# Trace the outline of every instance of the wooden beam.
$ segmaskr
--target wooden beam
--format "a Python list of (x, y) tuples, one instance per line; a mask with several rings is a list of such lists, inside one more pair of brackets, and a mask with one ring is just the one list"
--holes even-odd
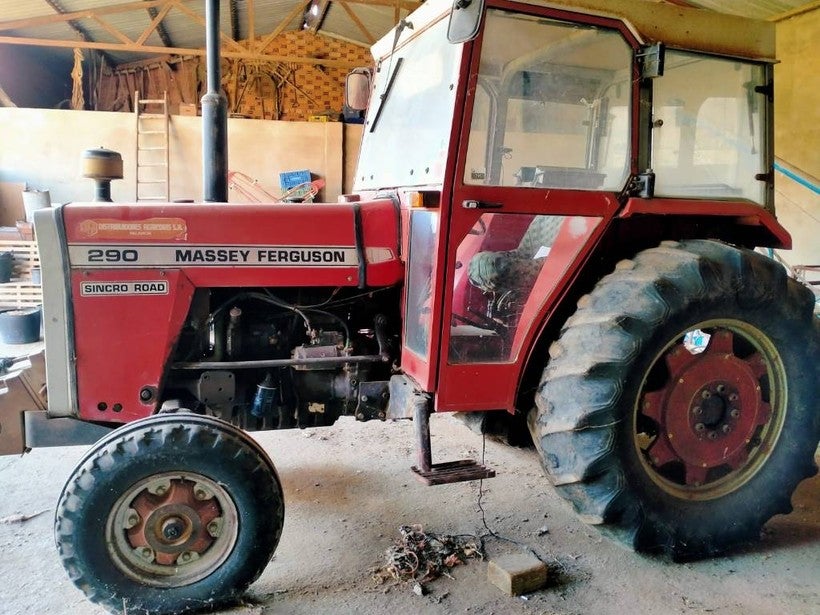
[[(40, 39), (27, 37), (0, 36), (0, 44), (65, 48), (78, 48), (164, 55), (166, 54), (196, 56), (204, 57), (207, 52), (203, 49), (154, 46), (118, 43)], [(334, 68), (355, 68), (357, 63), (349, 61), (310, 57), (276, 55), (250, 51), (240, 47), (241, 51), (222, 51), (220, 56), (228, 58), (255, 60), (267, 62), (319, 65)]]
[[(93, 39), (87, 31), (74, 20), (69, 20), (65, 23), (83, 40), (92, 41)], [(47, 5), (58, 15), (62, 15), (66, 13), (65, 9), (61, 6), (57, 0), (44, 0)]]
[[(78, 35), (81, 40), (89, 42), (93, 42), (94, 40), (87, 30), (83, 27), (75, 20), (69, 20), (65, 22)], [(56, 13), (55, 17), (59, 17), (65, 14), (66, 12), (58, 0), (44, 0)], [(113, 59), (105, 52), (101, 51), (100, 54), (106, 63), (112, 66), (114, 65)]]
[(259, 47), (259, 52), (264, 52), (269, 45), (298, 15), (302, 14), (307, 6), (312, 0), (299, 0), (291, 11), (277, 26), (273, 31), (264, 38)]
[(144, 44), (152, 32), (156, 30), (166, 46), (170, 46), (170, 40), (163, 37), (159, 30), (162, 21), (171, 9), (173, 5), (169, 4), (158, 11), (154, 7), (153, 10), (155, 14), (151, 23), (135, 42), (138, 46)]
[(375, 37), (369, 32), (364, 24), (355, 13), (346, 1), (339, 1), (338, 4), (340, 4), (349, 17), (364, 35), (366, 40), (371, 44), (375, 42)]
[(412, 11), (421, 6), (422, 2), (414, 0), (345, 0), (351, 4), (357, 4), (388, 7), (392, 8), (397, 5), (402, 9), (409, 11)]
[[(0, 31), (7, 30), (15, 30), (23, 28), (32, 28), (57, 23), (93, 18), (94, 15), (103, 16), (144, 10), (154, 8), (161, 10), (168, 5), (181, 5), (202, 0), (136, 0), (132, 2), (126, 2), (122, 4), (112, 4), (82, 11), (72, 11), (64, 13), (19, 19), (0, 20)], [(416, 0), (346, 0), (350, 4), (363, 4), (377, 6), (393, 7), (397, 5), (407, 11), (412, 11), (421, 6), (421, 2)]]
[(101, 26), (110, 34), (115, 38), (119, 40), (124, 44), (133, 44), (134, 42), (122, 32), (110, 24), (100, 17), (95, 15), (94, 20)]
[(159, 55), (144, 59), (131, 62), (120, 63), (111, 69), (113, 73), (119, 73), (126, 72), (130, 70), (142, 69), (150, 67), (160, 66), (164, 64), (174, 64), (182, 62), (191, 56), (179, 56), (165, 54), (167, 55)]
[[(165, 46), (172, 47), (173, 43), (161, 19), (156, 27), (156, 32)], [(156, 19), (159, 12), (156, 7), (149, 7), (147, 11), (152, 21)], [(168, 5), (167, 8), (169, 11), (172, 5)], [(167, 13), (164, 6), (163, 9)]]
[(134, 2), (114, 5), (109, 5), (88, 10), (69, 12), (59, 14), (11, 20), (0, 21), (0, 31), (33, 27), (90, 18), (95, 15), (100, 16), (137, 11), (153, 7), (162, 7), (168, 4), (176, 5), (195, 1), (193, 0), (139, 0)]
[[(204, 18), (189, 8), (181, 4), (177, 3), (177, 8), (188, 16), (191, 20), (205, 28), (207, 26)], [(238, 52), (244, 52), (245, 50), (239, 43), (220, 30), (220, 39), (225, 43), (234, 48)], [(227, 54), (223, 53), (221, 55), (225, 56)]]

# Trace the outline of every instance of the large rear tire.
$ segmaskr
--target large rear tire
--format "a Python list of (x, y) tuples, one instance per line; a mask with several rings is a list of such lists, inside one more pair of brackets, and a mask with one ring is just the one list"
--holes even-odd
[(758, 538), (762, 525), (774, 514), (791, 512), (790, 496), (800, 481), (817, 473), (814, 456), (820, 437), (820, 402), (815, 389), (820, 378), (820, 327), (813, 313), (813, 294), (786, 275), (781, 266), (757, 253), (712, 241), (667, 242), (621, 263), (584, 298), (552, 348), (530, 419), (530, 428), (549, 478), (587, 522), (597, 524), (638, 550), (664, 552), (679, 560), (713, 555)]
[(59, 553), (70, 578), (90, 599), (115, 612), (169, 614), (212, 607), (234, 598), (259, 576), (276, 550), (283, 526), (284, 504), (280, 482), (272, 463), (261, 447), (235, 426), (210, 417), (186, 414), (155, 416), (123, 426), (96, 444), (77, 465), (63, 490), (56, 510), (55, 531)]

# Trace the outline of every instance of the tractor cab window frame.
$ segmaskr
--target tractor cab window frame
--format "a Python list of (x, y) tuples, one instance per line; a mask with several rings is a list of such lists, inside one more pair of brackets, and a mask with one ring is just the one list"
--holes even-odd
[(772, 118), (771, 102), (768, 98), (772, 67), (768, 64), (667, 48), (664, 74), (652, 80), (652, 129), (651, 166), (655, 173), (655, 195), (661, 197), (748, 200), (763, 206), (772, 206), (770, 185), (765, 180), (773, 165), (770, 129)]
[[(626, 185), (630, 173), (632, 156), (633, 80), (635, 49), (618, 30), (586, 24), (567, 22), (493, 8), (488, 10), (485, 19), (477, 93), (473, 98), (473, 111), (464, 178), (464, 184), (477, 185), (619, 191)], [(492, 114), (481, 110), (483, 92), (490, 95)], [(510, 36), (511, 28), (520, 31), (514, 38)]]

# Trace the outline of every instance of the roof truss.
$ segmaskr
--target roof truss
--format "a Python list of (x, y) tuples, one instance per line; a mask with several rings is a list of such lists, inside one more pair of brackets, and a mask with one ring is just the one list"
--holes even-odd
[[(157, 55), (205, 56), (205, 49), (174, 46), (162, 22), (173, 11), (183, 15), (203, 28), (204, 39), (205, 18), (188, 6), (193, 0), (140, 0), (118, 4), (112, 4), (81, 11), (67, 11), (22, 19), (0, 21), (0, 43), (4, 44), (61, 48), (78, 48), (102, 51), (139, 53)], [(222, 48), (221, 55), (228, 58), (319, 65), (340, 68), (353, 68), (347, 61), (305, 56), (284, 56), (267, 53), (266, 49), (304, 10), (310, 0), (297, 0), (293, 9), (276, 27), (260, 41), (256, 40), (256, 19), (254, 1), (247, 0), (247, 41), (238, 41), (239, 27), (234, 25), (230, 36), (221, 31)], [(417, 0), (344, 0), (339, 3), (369, 44), (376, 40), (349, 5), (369, 5), (392, 8), (395, 14), (414, 10), (422, 3)], [(148, 11), (150, 22), (137, 37), (129, 36), (110, 22), (110, 16), (139, 11)], [(74, 37), (63, 39), (59, 38), (15, 35), (15, 30), (48, 26), (64, 23), (74, 31)], [(88, 26), (92, 23), (98, 24), (113, 40), (109, 41), (93, 40), (88, 34)], [(155, 31), (165, 46), (152, 45), (147, 41)], [(85, 35), (80, 38), (75, 38), (80, 32)], [(231, 23), (236, 24), (234, 12)]]

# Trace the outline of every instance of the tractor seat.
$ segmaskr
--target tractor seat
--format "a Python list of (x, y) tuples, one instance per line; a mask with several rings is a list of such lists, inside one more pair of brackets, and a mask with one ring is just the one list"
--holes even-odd
[(539, 215), (533, 219), (523, 236), (517, 248), (511, 250), (493, 252), (489, 251), (477, 253), (469, 262), (468, 277), (471, 284), (484, 292), (503, 293), (510, 290), (531, 289), (542, 267), (545, 256), (535, 257), (542, 248), (551, 248), (564, 220), (564, 216)]

